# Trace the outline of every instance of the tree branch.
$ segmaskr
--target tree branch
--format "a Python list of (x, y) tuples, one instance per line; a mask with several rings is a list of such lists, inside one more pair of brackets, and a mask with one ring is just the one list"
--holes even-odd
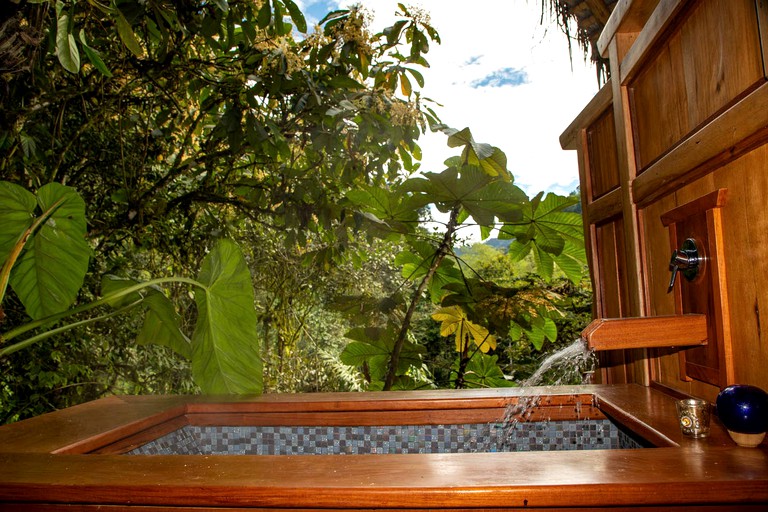
[(417, 288), (413, 295), (396, 340), (394, 346), (387, 375), (385, 379), (384, 390), (390, 390), (394, 383), (401, 353), (414, 313), (423, 293), (432, 277), (433, 277), (442, 261), (451, 250), (453, 243), (453, 236), (458, 226), (458, 215), (460, 207), (456, 206), (451, 212), (447, 228), (442, 241), (435, 254), (429, 269)]

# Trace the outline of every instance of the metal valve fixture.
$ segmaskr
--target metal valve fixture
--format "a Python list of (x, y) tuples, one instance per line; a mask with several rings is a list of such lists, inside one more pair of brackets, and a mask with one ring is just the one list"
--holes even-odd
[(699, 254), (698, 248), (696, 242), (693, 238), (688, 238), (683, 242), (682, 247), (678, 250), (673, 251), (670, 262), (671, 276), (667, 292), (671, 292), (674, 287), (675, 282), (678, 272), (681, 272), (688, 281), (692, 281), (699, 273), (701, 264), (703, 263), (703, 259)]

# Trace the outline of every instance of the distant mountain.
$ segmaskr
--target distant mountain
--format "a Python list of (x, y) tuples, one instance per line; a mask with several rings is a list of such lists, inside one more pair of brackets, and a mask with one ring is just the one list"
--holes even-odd
[(513, 240), (511, 239), (504, 239), (492, 238), (482, 243), (503, 251), (506, 252), (506, 251)]
[[(493, 248), (502, 252), (506, 253), (510, 244), (514, 241), (510, 239), (504, 239), (492, 238), (480, 243), (487, 245)], [(476, 244), (473, 244), (455, 248), (455, 251), (458, 256), (461, 256), (463, 251), (468, 249)]]

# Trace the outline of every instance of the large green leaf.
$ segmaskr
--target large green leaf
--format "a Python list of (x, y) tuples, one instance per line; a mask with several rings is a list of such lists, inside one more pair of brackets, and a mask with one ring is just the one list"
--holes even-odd
[[(11, 274), (10, 284), (24, 305), (28, 315), (34, 319), (39, 319), (66, 310), (75, 300), (84, 280), (91, 253), (91, 249), (85, 239), (86, 231), (85, 203), (73, 188), (56, 183), (50, 183), (40, 188), (37, 195), (37, 203), (42, 212), (54, 211), (28, 241)], [(35, 215), (34, 209), (27, 212), (30, 217)]]
[[(367, 364), (369, 373), (373, 380), (383, 380), (389, 367), (397, 333), (397, 327), (393, 325), (385, 327), (374, 327), (354, 328), (347, 332), (344, 337), (354, 340), (348, 344), (340, 356), (341, 361), (345, 364), (357, 367)], [(405, 374), (410, 367), (418, 367), (422, 364), (421, 356), (425, 351), (425, 347), (406, 340), (401, 351), (397, 371), (401, 375)]]
[(25, 231), (31, 227), (35, 220), (34, 212), (36, 205), (35, 196), (23, 187), (6, 181), (0, 181), (0, 237), (0, 265), (6, 261), (15, 245)]
[(101, 73), (107, 77), (112, 77), (112, 74), (100, 56), (99, 52), (89, 46), (85, 36), (84, 30), (80, 30), (79, 37), (83, 50), (92, 65), (98, 69), (100, 73)]
[(358, 208), (368, 220), (381, 227), (385, 227), (390, 231), (401, 233), (412, 232), (418, 221), (418, 207), (414, 207), (410, 198), (406, 195), (384, 189), (380, 187), (365, 186), (352, 190), (347, 193), (346, 198)]
[(63, 68), (72, 73), (78, 73), (80, 68), (80, 57), (76, 42), (71, 30), (72, 26), (70, 13), (64, 10), (64, 4), (60, 1), (56, 1), (57, 22), (56, 41), (56, 54)]
[(465, 165), (460, 168), (454, 167), (447, 169), (441, 173), (425, 173), (426, 179), (416, 178), (406, 181), (402, 190), (429, 198), (441, 212), (448, 212), (458, 205), (465, 209), (480, 226), (493, 227), (496, 218), (505, 221), (514, 221), (522, 219), (521, 206), (527, 202), (527, 197), (523, 191), (511, 183), (488, 175), (475, 165)]
[(586, 253), (583, 245), (567, 241), (561, 254), (553, 257), (555, 264), (565, 273), (569, 280), (575, 284), (579, 283), (582, 278), (585, 274), (586, 268)]
[(257, 321), (251, 275), (239, 247), (233, 241), (221, 240), (205, 258), (197, 280), (206, 288), (195, 290), (195, 299), (198, 310), (198, 319), (192, 338), (193, 354), (192, 365), (193, 377), (205, 393), (260, 393), (262, 389), (262, 363), (259, 353), (259, 345), (256, 333)]
[(522, 327), (524, 331), (533, 345), (537, 350), (541, 350), (546, 339), (553, 342), (557, 339), (557, 327), (553, 320), (549, 318), (541, 316), (533, 316), (531, 319), (531, 325)]
[(461, 353), (467, 350), (467, 344), (470, 339), (483, 353), (496, 349), (497, 344), (496, 337), (489, 332), (486, 328), (473, 322), (468, 319), (465, 311), (459, 306), (442, 307), (432, 314), (432, 318), (436, 321), (441, 322), (440, 335), (446, 337), (452, 335), (454, 336), (455, 346), (456, 351)]
[[(468, 388), (509, 387), (515, 387), (514, 383), (507, 380), (498, 365), (498, 356), (480, 353), (475, 353), (466, 366), (464, 376), (464, 386)], [(457, 371), (459, 366), (458, 360), (453, 365), (454, 371)]]
[(180, 355), (188, 359), (192, 359), (192, 351), (190, 341), (183, 333), (179, 327), (181, 321), (171, 301), (162, 293), (155, 291), (147, 296), (143, 302), (148, 308), (142, 327), (136, 339), (136, 344), (145, 345), (153, 344), (167, 346)]
[(512, 177), (506, 168), (507, 162), (506, 155), (498, 148), (486, 143), (477, 143), (473, 138), (468, 127), (460, 131), (453, 129), (445, 129), (444, 131), (448, 136), (448, 146), (453, 147), (464, 146), (461, 158), (464, 164), (479, 166), (488, 176), (498, 176), (507, 181), (511, 181)]
[(144, 51), (130, 24), (121, 11), (116, 11), (116, 15), (115, 20), (118, 31), (118, 34), (125, 47), (129, 49), (135, 56), (140, 58), (144, 56)]
[[(142, 327), (136, 339), (137, 344), (142, 345), (153, 344), (167, 346), (183, 357), (191, 360), (192, 354), (190, 341), (180, 329), (181, 320), (172, 303), (157, 286), (149, 286), (137, 292), (128, 294), (110, 303), (115, 307), (121, 307), (134, 302), (140, 302), (147, 310)], [(107, 275), (102, 280), (102, 290), (103, 298), (118, 294), (124, 289), (140, 284), (136, 280)]]
[(583, 267), (586, 263), (586, 256), (583, 250), (583, 230), (582, 219), (579, 214), (563, 211), (577, 202), (574, 198), (568, 198), (549, 193), (545, 198), (541, 192), (523, 207), (523, 221), (504, 224), (500, 229), (499, 238), (516, 239), (510, 248), (509, 253), (513, 259), (520, 259), (532, 250), (540, 275), (546, 279), (551, 279), (554, 271), (554, 264), (558, 265), (572, 281), (577, 282), (581, 277)]
[(285, 5), (288, 12), (298, 31), (303, 33), (307, 33), (307, 23), (305, 18), (299, 7), (291, 0), (284, 0)]

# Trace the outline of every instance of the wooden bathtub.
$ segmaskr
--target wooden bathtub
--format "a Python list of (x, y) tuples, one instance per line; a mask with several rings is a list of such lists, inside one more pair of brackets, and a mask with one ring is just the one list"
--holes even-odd
[[(675, 420), (674, 399), (658, 391), (636, 385), (604, 386), (588, 386), (450, 391), (276, 395), (253, 397), (141, 396), (111, 397), (6, 426), (0, 427), (0, 510), (180, 510), (321, 509), (350, 510), (392, 509), (623, 510), (630, 506), (642, 510), (768, 510), (768, 451), (765, 444), (755, 449), (738, 448), (715, 417), (710, 437), (696, 440), (683, 438)], [(609, 418), (653, 448), (612, 450), (536, 451), (501, 453), (469, 453), (354, 455), (127, 455), (121, 454), (186, 425), (356, 425), (435, 424), (498, 421), (518, 398), (541, 394), (543, 398), (524, 421)]]

